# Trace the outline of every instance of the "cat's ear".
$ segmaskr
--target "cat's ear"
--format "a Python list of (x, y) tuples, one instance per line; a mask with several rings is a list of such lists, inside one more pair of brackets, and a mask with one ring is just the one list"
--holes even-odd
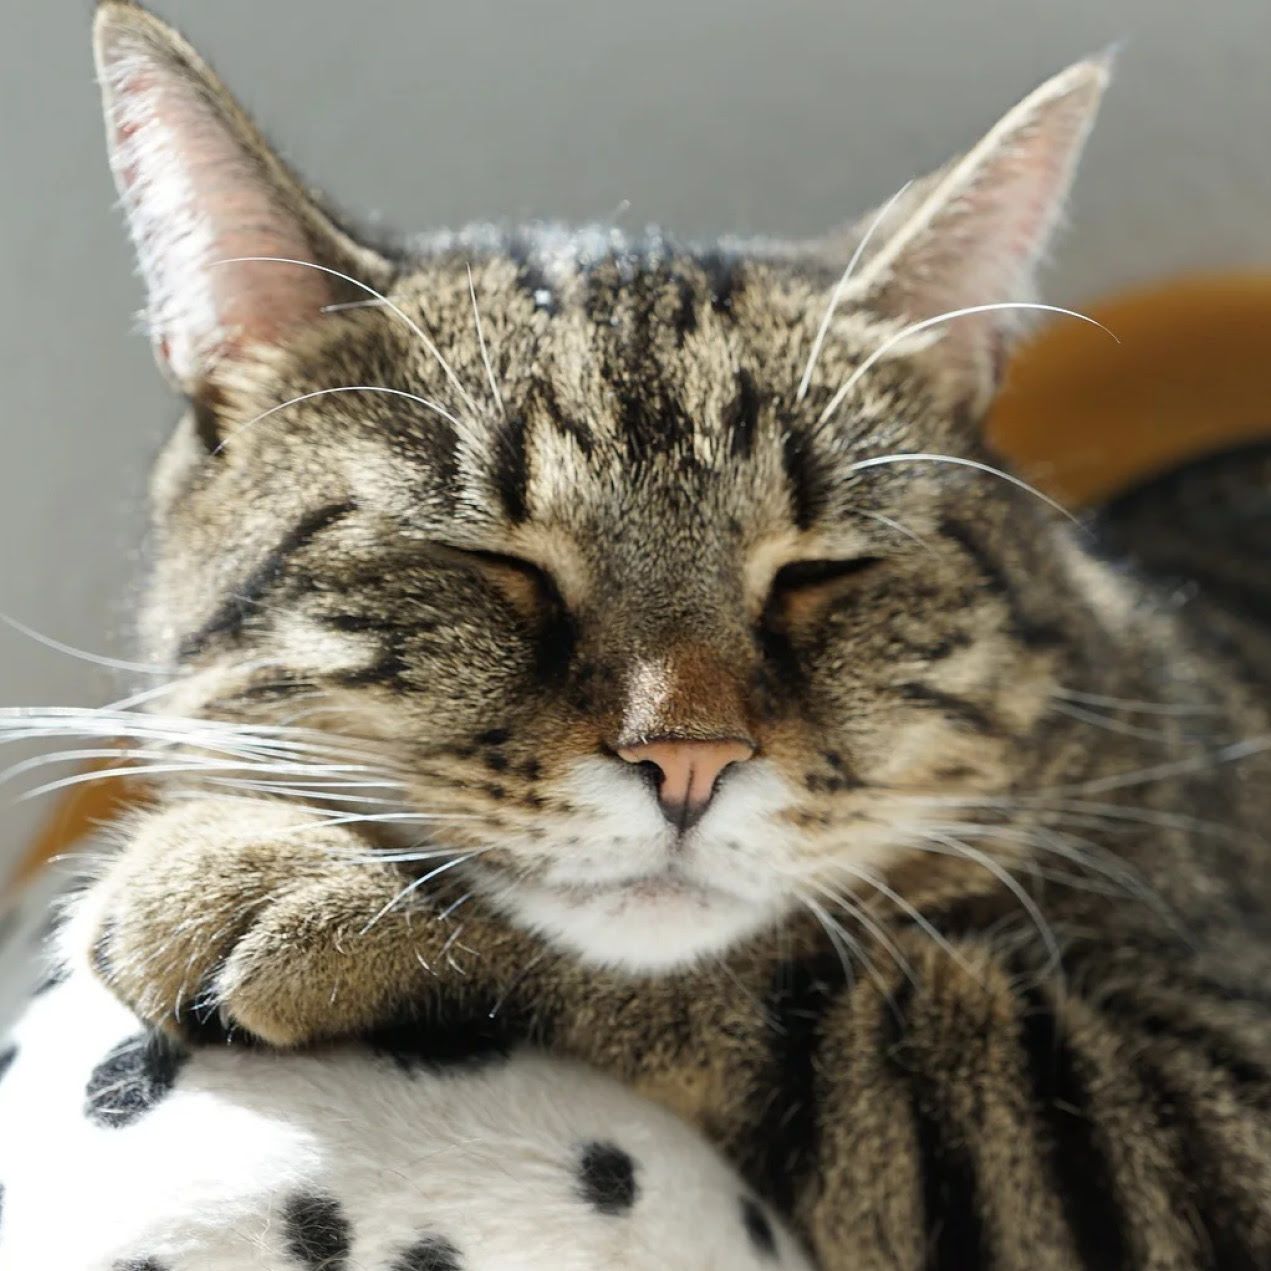
[[(909, 186), (889, 207), (862, 222), (861, 235), (873, 228), (857, 280), (867, 306), (898, 319), (917, 323), (951, 311), (1001, 303), (1033, 300), (1035, 273), (1063, 207), (1074, 170), (1110, 72), (1108, 57), (1078, 62), (1041, 86), (1005, 115), (968, 154)], [(1024, 324), (1025, 311), (1007, 309), (969, 314), (931, 328), (940, 335), (928, 356), (961, 397), (983, 406), (994, 386), (1010, 339)]]
[(338, 279), (316, 268), (259, 260), (222, 263), (244, 257), (310, 262), (380, 287), (388, 276), (387, 262), (343, 233), (280, 160), (207, 65), (180, 36), (131, 0), (100, 0), (95, 19), (95, 53), (102, 92), (110, 161), (146, 285), (149, 327), (159, 362), (182, 390), (197, 397), (218, 361), (258, 345), (277, 343), (296, 328), (321, 318), (323, 306), (343, 295)]

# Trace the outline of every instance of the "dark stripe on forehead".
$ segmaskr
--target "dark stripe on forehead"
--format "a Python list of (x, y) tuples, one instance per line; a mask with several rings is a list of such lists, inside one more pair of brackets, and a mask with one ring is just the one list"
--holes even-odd
[(702, 254), (697, 260), (706, 277), (712, 309), (717, 313), (731, 315), (734, 302), (744, 283), (742, 264), (737, 255), (722, 249), (718, 249)]
[(824, 488), (818, 472), (818, 461), (813, 453), (807, 435), (796, 431), (787, 431), (782, 439), (782, 463), (789, 487), (793, 518), (799, 530), (806, 530), (814, 524), (824, 505)]
[(733, 455), (742, 458), (748, 458), (753, 450), (758, 424), (760, 396), (752, 376), (743, 368), (737, 375), (737, 383), (735, 395), (724, 410), (722, 424)]
[(233, 639), (240, 635), (247, 616), (284, 576), (287, 564), (292, 556), (306, 547), (323, 532), (356, 510), (356, 503), (350, 500), (327, 505), (305, 515), (264, 559), (235, 589), (234, 594), (224, 601), (209, 620), (194, 633), (183, 638), (178, 648), (178, 658), (182, 660), (196, 656), (210, 643), (221, 638)]
[(680, 274), (675, 281), (677, 296), (676, 304), (672, 319), (672, 328), (677, 348), (682, 347), (687, 337), (697, 330), (698, 324), (698, 302), (691, 282)]
[[(597, 323), (602, 371), (611, 391), (618, 428), (634, 465), (674, 452), (684, 468), (695, 467), (699, 463), (690, 443), (695, 431), (695, 423), (686, 413), (681, 399), (666, 381), (664, 361), (665, 340), (660, 350), (658, 337), (667, 319), (660, 306), (666, 294), (667, 274), (651, 268), (630, 277), (624, 275), (617, 262), (611, 261), (588, 276), (587, 307)], [(611, 326), (607, 315), (619, 310), (619, 322)]]
[(527, 407), (541, 413), (551, 425), (572, 439), (586, 457), (590, 457), (595, 451), (595, 438), (587, 425), (576, 418), (563, 407), (550, 379), (542, 379), (534, 384), (529, 393)]
[(514, 523), (522, 523), (528, 518), (528, 484), (529, 480), (528, 439), (528, 427), (523, 416), (516, 414), (504, 418), (498, 426), (492, 442), (491, 482), (508, 518)]

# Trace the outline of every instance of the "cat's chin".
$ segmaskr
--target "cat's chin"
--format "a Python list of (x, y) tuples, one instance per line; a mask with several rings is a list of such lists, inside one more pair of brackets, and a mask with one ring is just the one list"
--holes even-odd
[(586, 963), (642, 974), (668, 973), (724, 951), (781, 917), (781, 907), (773, 901), (746, 898), (667, 873), (610, 885), (564, 888), (541, 885), (518, 885), (513, 893), (503, 895), (501, 904), (510, 917), (520, 925), (538, 931), (555, 946), (575, 954)]

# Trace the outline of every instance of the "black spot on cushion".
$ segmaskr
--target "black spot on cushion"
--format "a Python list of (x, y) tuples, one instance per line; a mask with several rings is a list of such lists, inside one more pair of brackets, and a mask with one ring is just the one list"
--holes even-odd
[(350, 1226), (338, 1202), (330, 1197), (312, 1194), (299, 1194), (286, 1201), (284, 1215), (285, 1233), (289, 1254), (303, 1266), (314, 1271), (345, 1271), (350, 1245)]
[(16, 1057), (17, 1051), (16, 1045), (10, 1045), (0, 1050), (0, 1078), (3, 1078)]
[(413, 1244), (394, 1261), (389, 1271), (462, 1271), (462, 1262), (458, 1251), (452, 1243), (440, 1236), (427, 1236)]
[(748, 1236), (753, 1246), (761, 1256), (775, 1259), (777, 1253), (775, 1236), (772, 1226), (758, 1202), (744, 1195), (741, 1199), (741, 1216)]
[(579, 1191), (583, 1198), (599, 1212), (608, 1215), (619, 1215), (631, 1209), (637, 1197), (636, 1166), (632, 1157), (613, 1143), (596, 1141), (582, 1145), (577, 1168), (577, 1176)]
[(112, 1271), (168, 1271), (167, 1265), (153, 1258), (145, 1258), (140, 1260), (129, 1260), (113, 1264)]
[(84, 1111), (89, 1120), (101, 1126), (120, 1128), (130, 1125), (159, 1103), (171, 1090), (188, 1055), (163, 1037), (142, 1032), (126, 1039), (111, 1050), (93, 1071), (87, 1084)]

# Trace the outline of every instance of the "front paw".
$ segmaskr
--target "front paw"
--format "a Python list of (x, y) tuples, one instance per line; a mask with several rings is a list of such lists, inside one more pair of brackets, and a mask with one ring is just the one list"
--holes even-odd
[(127, 844), (104, 877), (84, 895), (67, 929), (68, 946), (143, 1020), (181, 1037), (237, 1030), (279, 1047), (364, 1030), (397, 1012), (412, 994), (420, 992), (429, 966), (417, 946), (439, 947), (448, 922), (416, 896), (393, 906), (410, 887), (411, 878), (343, 827), (323, 827), (308, 811), (283, 804), (240, 800), (180, 802), (137, 820)]

